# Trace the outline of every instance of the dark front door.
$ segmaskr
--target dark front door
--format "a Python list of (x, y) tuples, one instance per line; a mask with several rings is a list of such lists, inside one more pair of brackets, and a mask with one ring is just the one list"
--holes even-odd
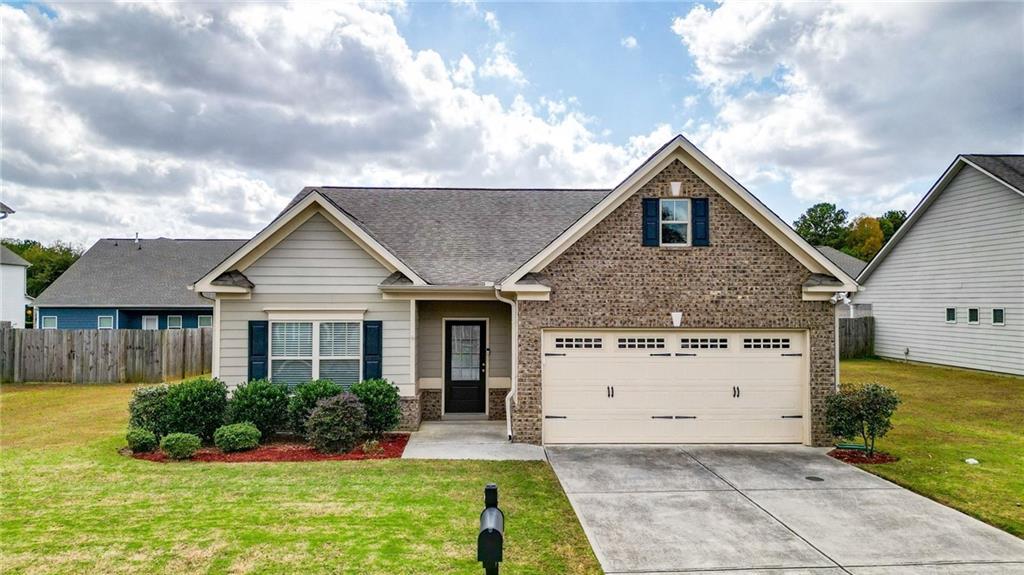
[(484, 321), (454, 320), (445, 322), (445, 412), (450, 413), (485, 413), (486, 379), (486, 325)]

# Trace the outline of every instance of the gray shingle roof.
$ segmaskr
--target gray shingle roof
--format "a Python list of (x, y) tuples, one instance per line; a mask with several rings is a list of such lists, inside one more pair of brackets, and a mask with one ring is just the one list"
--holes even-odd
[(2, 202), (0, 202), (0, 214), (11, 214), (15, 213), (15, 210), (14, 210)]
[(0, 245), (0, 264), (21, 266), (28, 267), (31, 265), (30, 263), (5, 246)]
[(316, 190), (343, 211), (427, 282), (436, 285), (479, 285), (489, 281), (500, 281), (547, 245), (608, 194), (611, 190), (550, 189), (351, 188), (318, 187), (304, 189), (289, 204), (289, 208)]
[(1024, 194), (1024, 155), (994, 155), (968, 154), (963, 157), (1015, 188)]
[(845, 273), (851, 277), (856, 278), (867, 265), (867, 262), (861, 260), (836, 249), (826, 246), (815, 246), (817, 250), (842, 269)]
[(95, 244), (36, 299), (37, 306), (145, 306), (149, 307), (212, 306), (212, 302), (186, 288), (244, 244), (246, 240), (159, 239), (141, 239), (137, 245), (133, 239), (101, 239)]

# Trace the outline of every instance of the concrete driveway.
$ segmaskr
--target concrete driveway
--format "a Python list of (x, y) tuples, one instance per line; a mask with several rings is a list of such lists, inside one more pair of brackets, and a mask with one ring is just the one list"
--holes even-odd
[(858, 469), (827, 457), (822, 450), (794, 446), (562, 446), (547, 448), (548, 457), (579, 518), (605, 573), (660, 574), (700, 572), (741, 574), (860, 575), (963, 575), (1024, 574), (1024, 541)]

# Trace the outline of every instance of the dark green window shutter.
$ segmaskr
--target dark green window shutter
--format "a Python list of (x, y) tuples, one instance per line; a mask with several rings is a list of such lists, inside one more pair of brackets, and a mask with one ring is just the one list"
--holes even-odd
[(249, 354), (248, 373), (248, 380), (267, 379), (268, 375), (268, 350), (269, 340), (268, 335), (269, 325), (269, 321), (249, 321), (248, 326), (248, 350)]
[(644, 198), (642, 201), (643, 212), (642, 217), (642, 246), (659, 246), (660, 203), (658, 198)]
[(382, 378), (382, 321), (363, 321), (363, 378), (367, 379)]
[(691, 198), (692, 212), (692, 224), (693, 226), (692, 235), (693, 246), (710, 246), (710, 231), (709, 202), (707, 198)]

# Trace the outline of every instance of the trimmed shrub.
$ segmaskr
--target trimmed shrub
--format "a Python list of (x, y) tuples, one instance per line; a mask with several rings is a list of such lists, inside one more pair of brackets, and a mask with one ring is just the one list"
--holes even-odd
[(298, 385), (294, 390), (288, 405), (288, 416), (291, 429), (296, 433), (305, 434), (306, 430), (306, 422), (310, 414), (320, 400), (335, 396), (344, 392), (344, 387), (329, 380), (315, 380)]
[(170, 433), (161, 440), (160, 445), (161, 450), (171, 459), (182, 460), (191, 458), (201, 446), (201, 440), (198, 436), (188, 433)]
[(870, 457), (874, 453), (876, 439), (885, 435), (892, 427), (891, 418), (901, 401), (897, 393), (891, 388), (875, 383), (858, 386), (844, 387), (826, 399), (826, 423), (828, 430), (833, 436), (849, 440), (860, 438)]
[(207, 441), (211, 439), (215, 430), (224, 423), (224, 416), (227, 403), (227, 390), (225, 384), (219, 380), (206, 377), (198, 377), (170, 386), (166, 399), (166, 432), (192, 433)]
[(166, 398), (170, 387), (165, 384), (161, 385), (138, 387), (133, 390), (133, 395), (129, 405), (129, 427), (149, 430), (159, 437), (167, 433), (166, 420)]
[(383, 433), (391, 430), (398, 426), (401, 416), (399, 392), (397, 388), (385, 379), (368, 379), (353, 385), (350, 390), (362, 403), (366, 412), (366, 419), (365, 424), (367, 431), (371, 436), (379, 438)]
[(241, 422), (222, 426), (217, 429), (214, 434), (214, 442), (216, 446), (224, 452), (233, 452), (250, 450), (256, 448), (259, 444), (261, 433), (259, 429), (253, 424), (249, 422)]
[(235, 388), (228, 402), (226, 412), (226, 423), (233, 423), (249, 422), (256, 427), (264, 438), (268, 438), (285, 426), (287, 421), (289, 401), (286, 389), (282, 386), (274, 384), (266, 380), (254, 380), (242, 384)]
[(342, 393), (336, 396), (320, 400), (310, 415), (306, 425), (308, 440), (316, 450), (325, 453), (344, 453), (352, 450), (365, 433), (365, 424), (366, 411), (357, 397), (350, 393)]
[(126, 436), (128, 446), (131, 451), (137, 453), (145, 453), (154, 451), (158, 445), (157, 436), (150, 430), (137, 427), (129, 427)]

